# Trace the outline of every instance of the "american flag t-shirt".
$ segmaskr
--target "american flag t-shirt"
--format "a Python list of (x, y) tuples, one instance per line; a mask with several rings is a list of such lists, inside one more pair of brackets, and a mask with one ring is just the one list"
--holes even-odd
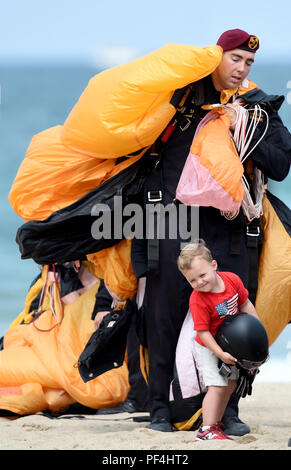
[(235, 293), (229, 300), (225, 300), (219, 304), (215, 306), (215, 308), (219, 316), (219, 317), (223, 317), (227, 315), (233, 315), (237, 313), (238, 313), (238, 293)]

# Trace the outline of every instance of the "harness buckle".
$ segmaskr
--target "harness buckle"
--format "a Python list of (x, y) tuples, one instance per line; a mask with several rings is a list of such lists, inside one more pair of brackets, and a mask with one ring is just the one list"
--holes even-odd
[(186, 130), (187, 130), (191, 123), (191, 120), (189, 118), (185, 118), (186, 120), (187, 121), (183, 124), (184, 123), (179, 124), (181, 125), (179, 126), (181, 131), (184, 132)]
[(158, 202), (162, 201), (162, 190), (151, 190), (147, 192), (148, 200), (150, 202)]
[(247, 240), (247, 247), (251, 249), (258, 249), (258, 238), (260, 234), (260, 228), (259, 226), (255, 226), (251, 227), (247, 226), (246, 230)]
[(260, 228), (259, 226), (253, 227), (254, 231), (251, 231), (249, 226), (247, 226), (246, 230), (246, 234), (249, 236), (254, 237), (258, 237), (260, 234)]

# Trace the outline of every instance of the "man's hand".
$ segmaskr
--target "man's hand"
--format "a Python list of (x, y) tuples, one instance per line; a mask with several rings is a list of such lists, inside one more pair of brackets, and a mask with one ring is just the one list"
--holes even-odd
[(101, 311), (97, 313), (94, 320), (94, 325), (96, 330), (98, 329), (103, 319), (109, 312), (110, 311)]
[(239, 105), (235, 103), (234, 104), (230, 103), (231, 104), (227, 104), (224, 108), (226, 114), (230, 115), (231, 120), (230, 123), (230, 129), (233, 130), (234, 130), (237, 120), (238, 116), (238, 112), (237, 110)]

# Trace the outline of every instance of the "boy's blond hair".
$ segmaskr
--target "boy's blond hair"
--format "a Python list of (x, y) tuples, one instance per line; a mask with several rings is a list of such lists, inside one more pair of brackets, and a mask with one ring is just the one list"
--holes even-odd
[(181, 251), (177, 261), (178, 269), (182, 272), (191, 269), (191, 263), (195, 257), (201, 257), (210, 262), (212, 262), (213, 258), (211, 253), (202, 239), (198, 239), (193, 242), (186, 245)]

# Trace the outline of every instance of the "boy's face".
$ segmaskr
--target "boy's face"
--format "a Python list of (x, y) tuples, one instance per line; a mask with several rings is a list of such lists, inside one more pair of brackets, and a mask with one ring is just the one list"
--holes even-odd
[(210, 262), (199, 256), (200, 257), (196, 256), (193, 260), (191, 264), (191, 268), (182, 272), (192, 287), (194, 289), (200, 292), (210, 292), (216, 289), (218, 285), (218, 277), (216, 272), (217, 266), (217, 262), (214, 260)]

